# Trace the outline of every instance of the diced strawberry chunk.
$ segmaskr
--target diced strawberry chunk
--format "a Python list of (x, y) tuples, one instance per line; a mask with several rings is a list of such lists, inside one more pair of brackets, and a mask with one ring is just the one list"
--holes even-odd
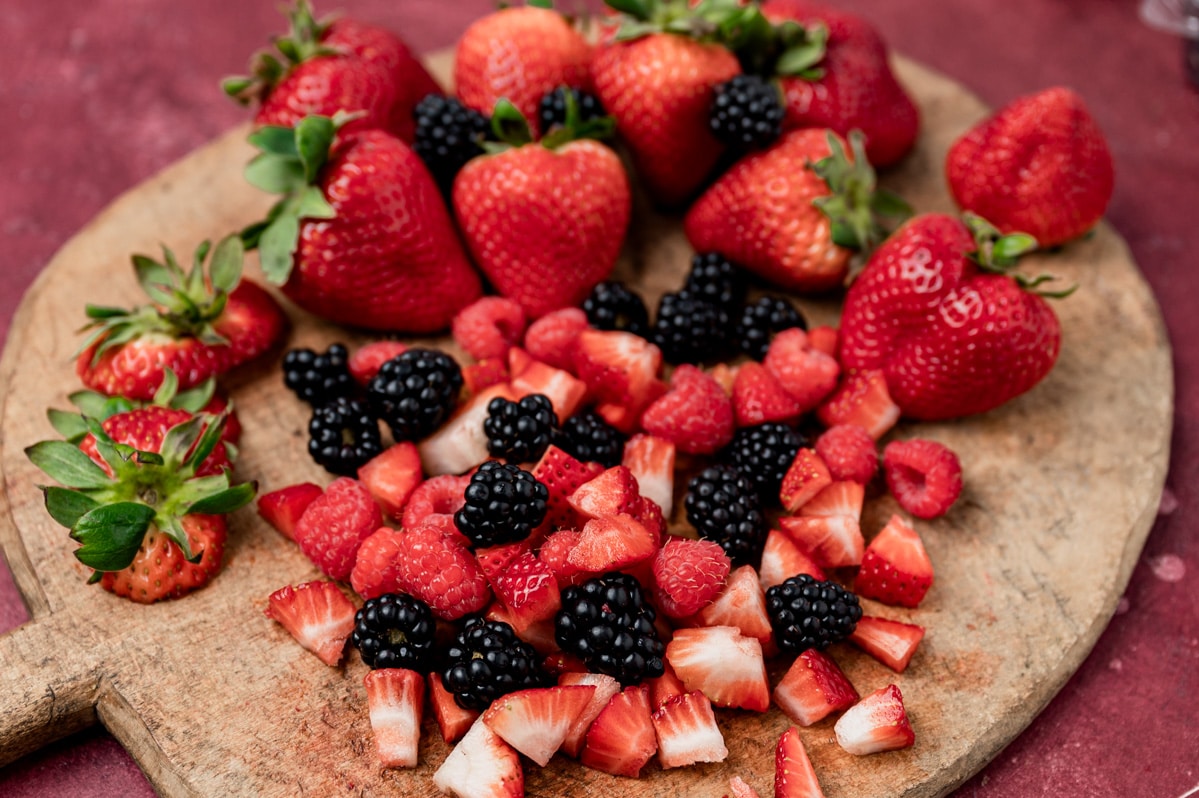
[(773, 691), (774, 702), (792, 720), (802, 726), (810, 726), (834, 712), (851, 707), (859, 698), (859, 694), (837, 664), (826, 654), (816, 649), (808, 649), (798, 656)]
[(379, 370), (382, 364), (398, 356), (407, 350), (407, 345), (398, 341), (383, 340), (369, 343), (357, 348), (350, 357), (347, 365), (351, 375), (357, 383), (365, 387), (372, 380)]
[(525, 552), (513, 559), (492, 581), (496, 597), (509, 611), (510, 623), (518, 635), (535, 623), (551, 619), (561, 606), (561, 602), (558, 584), (552, 571), (531, 552)]
[(259, 496), (257, 503), (257, 510), (260, 516), (279, 532), (289, 539), (293, 539), (295, 527), (304, 511), (315, 499), (323, 494), (323, 488), (313, 483), (306, 482), (285, 487)]
[(914, 744), (915, 736), (906, 713), (901, 692), (896, 685), (891, 684), (868, 695), (842, 715), (835, 725), (834, 730), (839, 745), (847, 752), (856, 755), (864, 755), (909, 747)]
[(732, 397), (738, 366), (724, 363), (718, 363), (707, 371), (712, 376), (725, 392), (727, 396)]
[(810, 553), (813, 560), (821, 567), (832, 568), (860, 565), (865, 545), (858, 521), (850, 516), (836, 515), (832, 516), (801, 516), (783, 517), (779, 519), (780, 528), (803, 550)]
[(891, 441), (884, 450), (883, 460), (885, 476), (889, 490), (904, 510), (919, 518), (926, 519), (935, 518), (947, 513), (962, 491), (962, 474), (960, 462), (952, 450), (934, 440), (912, 439), (904, 441)]
[(780, 503), (789, 513), (794, 513), (834, 481), (827, 466), (815, 451), (809, 448), (801, 448), (785, 475), (780, 487)]
[(604, 331), (588, 329), (580, 332), (575, 345), (575, 372), (598, 400), (623, 406), (638, 414), (659, 395), (660, 383), (658, 376), (662, 363), (662, 355), (657, 346), (634, 334), (621, 331)]
[(484, 296), (463, 308), (453, 317), (451, 324), (451, 334), (455, 342), (477, 362), (487, 358), (504, 357), (509, 349), (521, 340), (525, 331), (526, 319), (524, 312), (519, 304), (508, 298), (496, 296)]
[(589, 574), (570, 562), (569, 557), (581, 537), (581, 533), (577, 530), (567, 529), (552, 533), (544, 540), (538, 549), (537, 555), (554, 576), (560, 588), (575, 584), (581, 583)]
[(839, 481), (852, 481), (865, 485), (871, 482), (877, 472), (879, 461), (875, 440), (864, 428), (853, 424), (832, 426), (819, 436), (815, 444), (816, 452), (826, 465), (832, 478)]
[(621, 464), (607, 469), (578, 487), (568, 498), (568, 503), (581, 517), (587, 519), (614, 516), (620, 514), (632, 515), (638, 508), (641, 497), (639, 486), (631, 470)]
[(768, 533), (765, 543), (759, 571), (760, 582), (764, 590), (779, 584), (792, 576), (804, 573), (824, 582), (827, 578), (824, 571), (812, 558), (803, 547), (798, 544), (787, 534), (778, 529), (772, 529)]
[(652, 721), (649, 703), (649, 689), (643, 685), (629, 686), (613, 697), (589, 727), (580, 760), (583, 765), (612, 775), (636, 778), (644, 766), (657, 751), (657, 738)]
[(732, 571), (721, 593), (709, 604), (699, 611), (698, 622), (705, 626), (729, 626), (737, 628), (744, 636), (756, 638), (764, 644), (772, 638), (773, 634), (765, 604), (765, 592), (758, 575), (752, 566), (744, 565)]
[(622, 514), (608, 517), (595, 518), (587, 522), (580, 533), (579, 541), (568, 555), (568, 562), (583, 571), (595, 573), (624, 569), (634, 564), (649, 560), (657, 550), (657, 541), (652, 533), (642, 524), (630, 516)]
[(388, 768), (408, 768), (417, 766), (424, 700), (424, 677), (419, 673), (408, 669), (385, 668), (368, 671), (364, 679), (370, 723), (374, 736), (378, 758), (381, 765)]
[(326, 581), (313, 581), (293, 586), (286, 586), (270, 594), (265, 614), (282, 625), (301, 646), (313, 653), (325, 664), (335, 666), (340, 662), (346, 643), (354, 628), (355, 607), (334, 583)]
[(817, 517), (831, 517), (844, 516), (852, 518), (856, 521), (860, 520), (865, 496), (864, 486), (860, 483), (852, 481), (834, 481), (827, 486), (800, 508), (801, 515)]
[(555, 368), (529, 357), (519, 372), (513, 366), (510, 358), (511, 385), (518, 398), (533, 394), (542, 394), (548, 398), (560, 423), (574, 415), (587, 395), (588, 388), (584, 383), (566, 370)]
[(460, 707), (453, 694), (446, 689), (439, 674), (434, 672), (429, 674), (428, 680), (430, 703), (443, 738), (447, 744), (451, 744), (462, 738), (480, 715), (479, 711)]
[(583, 463), (551, 443), (531, 473), (546, 488), (548, 495), (546, 521), (552, 528), (573, 528), (582, 524), (578, 514), (569, 502), (569, 497), (584, 484), (603, 473), (603, 466), (595, 462)]
[(622, 464), (630, 470), (636, 479), (642, 496), (655, 502), (665, 515), (669, 515), (673, 509), (673, 492), (676, 446), (671, 441), (648, 434), (636, 434), (627, 441), (623, 451)]
[(462, 474), (488, 460), (487, 438), (482, 425), (488, 414), (488, 405), (493, 398), (502, 397), (515, 402), (516, 394), (506, 382), (487, 388), (460, 406), (453, 416), (437, 431), (417, 445), (425, 473), (434, 476), (444, 474)]
[(644, 681), (651, 691), (651, 708), (656, 711), (668, 700), (674, 696), (688, 692), (685, 686), (675, 673), (669, 662), (663, 661), (664, 671), (660, 677), (653, 677)]
[(767, 710), (770, 702), (769, 689), (761, 644), (758, 639), (742, 635), (736, 627), (701, 627), (676, 630), (666, 649), (666, 659), (688, 690), (701, 690), (716, 706), (741, 708), (762, 712)]
[(812, 344), (807, 333), (802, 328), (792, 328), (782, 331), (774, 337), (763, 361), (763, 366), (798, 406), (802, 414), (814, 409), (836, 389), (840, 372), (840, 366), (835, 357), (815, 348)]
[(579, 334), (590, 326), (585, 313), (581, 308), (569, 307), (551, 312), (533, 321), (526, 330), (524, 341), (524, 347), (531, 356), (555, 368), (571, 371), (574, 369), (574, 347)]
[(463, 386), (463, 398), (468, 399), (494, 385), (504, 383), (509, 380), (509, 373), (506, 359), (501, 357), (492, 357), (470, 364), (462, 368)]
[(641, 426), (650, 434), (673, 443), (679, 451), (691, 454), (712, 454), (727, 444), (734, 435), (734, 416), (732, 402), (712, 377), (693, 365), (684, 364), (677, 367), (672, 374), (670, 390), (647, 406), (641, 418)]
[(435, 786), (443, 792), (461, 796), (484, 798), (524, 798), (524, 776), (518, 753), (490, 729), (480, 718), (473, 724), (432, 776)]
[(730, 794), (730, 798), (760, 798), (757, 791), (739, 776), (731, 776), (729, 782)]
[[(555, 639), (553, 619), (546, 619), (527, 623), (517, 633), (519, 638), (533, 647), (535, 651), (545, 657), (559, 654), (561, 651)], [(484, 613), (484, 619), (492, 621), (499, 621), (513, 627), (516, 632), (516, 624), (521, 622), (514, 618), (512, 612), (499, 601), (495, 601), (488, 606)]]
[(577, 758), (582, 750), (589, 727), (608, 704), (621, 690), (619, 682), (612, 676), (587, 672), (570, 672), (562, 673), (557, 680), (560, 686), (579, 685), (589, 685), (594, 687), (594, 691), (588, 703), (579, 713), (571, 724), (562, 743), (560, 751), (573, 758)]
[(898, 673), (902, 673), (909, 663), (925, 633), (925, 629), (918, 625), (905, 623), (872, 616), (863, 616), (859, 621), (849, 639), (852, 643)]
[(933, 582), (933, 567), (919, 535), (899, 515), (893, 515), (884, 528), (875, 537), (866, 549), (854, 584), (855, 590), (860, 596), (877, 600), (887, 604), (912, 608), (919, 606)]
[(359, 468), (358, 477), (388, 517), (399, 520), (402, 516), (403, 510), (411, 494), (423, 479), (420, 458), (416, 445), (408, 440), (392, 445)]
[(653, 560), (654, 592), (656, 604), (663, 613), (672, 618), (685, 618), (699, 611), (712, 601), (722, 590), (731, 567), (731, 561), (720, 545), (711, 541), (671, 537), (658, 551)]
[(740, 427), (753, 426), (769, 422), (791, 423), (800, 417), (803, 411), (799, 403), (784, 389), (770, 372), (760, 363), (749, 361), (739, 366), (734, 383), (732, 399), (736, 425)]
[(653, 713), (652, 718), (658, 741), (658, 758), (663, 769), (686, 766), (701, 762), (720, 762), (725, 760), (729, 753), (724, 741), (723, 735), (717, 725), (711, 702), (702, 692), (696, 690), (670, 698)]
[(776, 751), (775, 798), (825, 798), (825, 797), (800, 736), (799, 728), (791, 726), (780, 736)]
[(828, 326), (817, 326), (808, 331), (808, 340), (812, 348), (835, 358), (837, 355), (839, 335), (839, 329)]
[(474, 549), (474, 554), (482, 571), (490, 584), (494, 585), (496, 580), (514, 560), (530, 551), (530, 545), (527, 539), (515, 542)]
[(883, 372), (876, 370), (862, 370), (845, 374), (835, 392), (817, 408), (817, 417), (828, 427), (843, 424), (855, 424), (866, 429), (877, 441), (899, 421), (900, 410), (888, 393)]
[(574, 721), (588, 704), (597, 689), (593, 684), (574, 685), (518, 690), (496, 699), (481, 717), (483, 722), (512, 747), (543, 767), (561, 746)]

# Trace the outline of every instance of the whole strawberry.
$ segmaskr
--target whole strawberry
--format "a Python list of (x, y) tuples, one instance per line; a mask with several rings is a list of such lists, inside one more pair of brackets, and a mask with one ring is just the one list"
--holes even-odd
[(265, 221), (242, 232), (249, 244), (258, 246), (264, 274), (294, 302), (314, 314), (334, 322), (370, 329), (425, 333), (446, 329), (454, 315), (481, 295), (481, 282), (464, 253), (438, 188), (421, 160), (405, 143), (380, 129), (342, 135), (330, 117), (314, 116), (303, 119), (294, 129), (270, 126), (251, 134), (251, 142), (263, 152), (247, 166), (247, 179), (259, 188), (284, 195)]
[(1043, 280), (1019, 280), (1010, 271), (1017, 256), (1036, 245), (1026, 234), (1001, 237), (993, 227), (974, 216), (964, 220), (943, 214), (927, 214), (915, 217), (894, 233), (874, 254), (846, 295), (840, 329), (840, 360), (845, 371), (882, 370), (890, 396), (909, 419), (938, 420), (986, 412), (1029, 390), (1049, 373), (1059, 354), (1061, 339), (1059, 320), (1043, 296), (1028, 290)]
[(289, 11), (290, 29), (287, 35), (273, 39), (281, 59), (268, 50), (257, 53), (251, 63), (252, 76), (229, 78), (222, 84), (226, 93), (243, 104), (257, 103), (255, 124), (292, 127), (309, 114), (331, 116), (339, 112), (359, 114), (347, 127), (351, 130), (383, 129), (410, 143), (414, 136), (413, 110), (422, 97), (442, 90), (401, 39), (386, 29), (349, 18), (317, 21), (307, 0), (298, 0)]
[(950, 189), (959, 207), (985, 217), (1003, 232), (1023, 231), (1033, 236), (1043, 248), (1058, 245), (1083, 235), (1101, 219), (1112, 196), (1114, 185), (1113, 159), (1105, 137), (1079, 95), (1069, 89), (1058, 87), (1017, 99), (965, 133), (948, 151), (946, 171)]
[(536, 144), (520, 132), (523, 120), (518, 110), (505, 101), (498, 105), (492, 120), (498, 134), (508, 135), (513, 144), (492, 154), (474, 158), (459, 172), (453, 187), (453, 207), (463, 236), (476, 262), (498, 292), (520, 304), (528, 318), (537, 318), (556, 309), (580, 304), (594, 286), (610, 274), (622, 247), (630, 216), (631, 198), (628, 179), (618, 156), (604, 144), (576, 136), (603, 132), (603, 121), (581, 126), (573, 119)]
[(251, 281), (242, 280), (243, 245), (235, 235), (218, 242), (205, 274), (204, 265), (210, 250), (209, 241), (198, 246), (191, 270), (186, 273), (166, 246), (161, 264), (143, 255), (134, 255), (133, 262), (138, 281), (153, 303), (127, 310), (89, 305), (86, 312), (91, 322), (85, 329), (91, 330), (76, 361), (76, 371), (85, 386), (103, 394), (135, 400), (149, 400), (163, 387), (166, 371), (171, 371), (178, 388), (186, 391), (266, 352), (283, 334), (287, 320), (272, 296)]

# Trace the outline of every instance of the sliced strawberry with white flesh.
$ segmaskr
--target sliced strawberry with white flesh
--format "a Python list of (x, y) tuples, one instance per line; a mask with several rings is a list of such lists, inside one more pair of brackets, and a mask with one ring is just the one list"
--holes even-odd
[(592, 394), (601, 402), (619, 405), (638, 413), (666, 389), (658, 379), (663, 355), (657, 346), (634, 334), (621, 331), (603, 331), (588, 329), (579, 334), (575, 347), (575, 372), (587, 385)]
[(819, 517), (827, 517), (846, 516), (860, 522), (864, 502), (865, 490), (862, 484), (849, 480), (832, 482), (800, 507), (800, 514), (804, 516)]
[(626, 443), (623, 451), (622, 464), (630, 470), (636, 479), (642, 496), (655, 502), (666, 516), (670, 515), (674, 506), (673, 494), (676, 448), (673, 443), (664, 439), (643, 433), (639, 433), (631, 437)]
[(868, 695), (842, 715), (835, 725), (834, 730), (839, 745), (850, 754), (865, 755), (909, 747), (914, 744), (915, 736), (906, 713), (901, 692), (896, 685), (891, 684)]
[(408, 768), (417, 766), (424, 698), (425, 679), (420, 673), (407, 669), (385, 668), (369, 671), (364, 678), (370, 721), (376, 744), (376, 750), (380, 763), (386, 768)]
[(666, 658), (678, 677), (689, 690), (700, 690), (718, 707), (732, 707), (764, 712), (770, 707), (769, 687), (761, 644), (757, 638), (743, 636), (735, 627), (721, 626), (678, 629), (666, 647)]
[(801, 448), (785, 475), (780, 488), (780, 503), (789, 513), (794, 513), (832, 483), (832, 478), (827, 466), (812, 448)]
[(391, 446), (359, 468), (358, 477), (371, 495), (389, 517), (397, 520), (402, 517), (404, 507), (412, 493), (423, 480), (423, 476), (420, 458), (416, 445), (408, 440)]
[(443, 792), (474, 798), (524, 798), (524, 775), (518, 753), (488, 727), (480, 717), (450, 752), (433, 776), (434, 785)]
[(300, 483), (259, 495), (257, 502), (257, 510), (260, 516), (279, 532), (289, 539), (294, 539), (295, 526), (309, 505), (324, 492), (321, 487), (313, 483)]
[(871, 616), (863, 616), (858, 622), (853, 632), (848, 641), (900, 674), (905, 670), (925, 634), (925, 630), (922, 626)]
[(597, 462), (581, 462), (551, 443), (532, 471), (534, 477), (546, 487), (548, 495), (546, 521), (552, 528), (575, 528), (583, 523), (577, 512), (569, 503), (569, 498), (579, 487), (600, 475), (605, 469)]
[(446, 474), (462, 474), (486, 461), (489, 456), (483, 424), (488, 415), (488, 403), (498, 396), (515, 402), (516, 394), (508, 383), (500, 383), (483, 390), (458, 409), (452, 417), (438, 430), (417, 445), (425, 473), (431, 476)]
[(430, 703), (444, 741), (448, 744), (452, 744), (463, 737), (481, 714), (479, 711), (460, 707), (453, 694), (446, 689), (439, 674), (434, 672), (429, 674), (428, 680)]
[(568, 556), (568, 563), (582, 571), (596, 573), (623, 569), (649, 560), (657, 550), (657, 539), (642, 523), (624, 514), (611, 517), (596, 518), (588, 521), (580, 532), (579, 540)]
[(893, 515), (883, 529), (878, 533), (865, 550), (860, 569), (854, 583), (854, 590), (861, 596), (877, 600), (889, 605), (917, 608), (933, 583), (934, 573), (931, 561), (918, 534), (901, 516)]
[(739, 776), (734, 776), (729, 779), (730, 798), (760, 798), (757, 791)]
[(775, 798), (825, 798), (824, 794), (802, 741), (799, 728), (791, 726), (782, 734), (776, 747)]
[(524, 552), (511, 561), (492, 582), (496, 597), (509, 611), (510, 623), (518, 635), (535, 623), (551, 619), (561, 606), (560, 590), (553, 572), (531, 552)]
[(270, 594), (265, 614), (282, 625), (304, 648), (313, 653), (325, 664), (335, 666), (340, 662), (347, 641), (354, 629), (356, 608), (335, 583), (327, 581), (313, 581), (293, 586), (286, 586)]
[(701, 762), (720, 762), (725, 760), (729, 753), (722, 734), (717, 725), (711, 702), (701, 691), (692, 691), (670, 698), (653, 713), (652, 718), (658, 741), (658, 758), (663, 769), (687, 766)]
[(901, 413), (899, 406), (893, 401), (887, 389), (883, 372), (876, 370), (860, 370), (843, 375), (840, 385), (817, 409), (817, 417), (827, 427), (843, 424), (854, 424), (865, 428), (877, 441), (899, 421)]
[(661, 676), (646, 679), (643, 683), (650, 687), (650, 696), (651, 708), (655, 711), (663, 705), (666, 701), (675, 696), (687, 692), (686, 687), (674, 672), (668, 661), (664, 661), (664, 671)]
[(649, 701), (649, 689), (643, 685), (629, 686), (613, 697), (592, 723), (587, 733), (584, 747), (580, 755), (582, 765), (613, 775), (637, 778), (644, 766), (657, 751), (657, 736), (652, 722)]
[(758, 574), (751, 565), (743, 565), (733, 571), (729, 576), (721, 593), (709, 604), (699, 611), (698, 622), (704, 626), (733, 626), (746, 636), (755, 638), (764, 643), (772, 639), (773, 634), (766, 608), (764, 591)]
[(820, 566), (826, 568), (835, 568), (860, 565), (865, 547), (865, 543), (858, 521), (850, 516), (793, 516), (779, 518), (779, 526), (800, 548), (810, 553), (814, 561)]
[(555, 368), (539, 361), (529, 358), (519, 373), (512, 367), (512, 361), (510, 357), (510, 384), (517, 396), (522, 397), (533, 394), (542, 394), (548, 398), (560, 423), (575, 414), (586, 396), (588, 389), (586, 384), (565, 370)]
[[(532, 646), (536, 652), (544, 656), (548, 656), (561, 652), (555, 639), (553, 620), (551, 619), (524, 623), (522, 628), (517, 632), (519, 638)], [(514, 617), (511, 611), (501, 603), (497, 601), (490, 604), (484, 611), (484, 617), (488, 620), (500, 621), (513, 627), (515, 632), (518, 624), (522, 623), (521, 619)]]
[(859, 694), (834, 660), (817, 649), (808, 649), (798, 656), (774, 690), (773, 697), (776, 704), (790, 719), (802, 726), (810, 726), (834, 712), (851, 707), (859, 698)]
[(805, 548), (796, 543), (790, 536), (779, 529), (772, 529), (768, 532), (764, 547), (759, 572), (759, 578), (764, 591), (802, 572), (822, 581), (828, 580), (822, 567), (814, 561)]
[(519, 690), (496, 699), (482, 715), (482, 721), (507, 743), (543, 768), (561, 746), (574, 721), (588, 704), (596, 690), (595, 685), (575, 685)]
[(478, 548), (474, 550), (475, 557), (488, 582), (494, 587), (495, 581), (499, 576), (514, 560), (530, 551), (530, 545), (528, 539), (516, 542)]
[(554, 576), (560, 589), (570, 585), (579, 584), (587, 578), (588, 573), (569, 561), (570, 554), (580, 539), (582, 533), (573, 529), (565, 529), (554, 532), (545, 538), (538, 549), (537, 556), (549, 569)]
[(641, 497), (640, 488), (637, 480), (630, 469), (622, 465), (617, 465), (603, 471), (592, 479), (578, 487), (568, 498), (569, 505), (584, 519), (615, 516), (619, 514), (634, 515), (639, 506)]
[(588, 729), (611, 699), (621, 691), (620, 683), (612, 676), (587, 672), (565, 672), (558, 677), (559, 686), (589, 685), (595, 688), (591, 698), (588, 703), (578, 714), (568, 730), (559, 750), (573, 758), (577, 758), (582, 750)]

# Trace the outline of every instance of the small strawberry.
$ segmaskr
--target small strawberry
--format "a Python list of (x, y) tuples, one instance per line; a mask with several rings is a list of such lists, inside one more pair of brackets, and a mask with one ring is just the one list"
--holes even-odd
[(848, 753), (861, 756), (879, 752), (906, 748), (914, 745), (915, 737), (904, 706), (902, 693), (896, 685), (890, 684), (866, 696), (842, 715), (835, 725), (834, 730), (839, 745)]
[(651, 716), (658, 741), (658, 758), (663, 769), (687, 766), (702, 762), (723, 762), (728, 756), (729, 752), (722, 733), (716, 722), (711, 702), (702, 692), (695, 690), (672, 698), (663, 703)]
[(521, 798), (525, 795), (524, 776), (519, 755), (480, 719), (474, 723), (433, 774), (433, 783), (443, 793), (474, 796), (481, 798)]
[(407, 350), (407, 345), (398, 341), (382, 340), (366, 344), (354, 351), (349, 360), (348, 367), (353, 378), (361, 386), (366, 387), (375, 376), (383, 363), (401, 354)]
[(523, 345), (525, 350), (534, 358), (554, 368), (570, 371), (574, 369), (574, 344), (579, 334), (589, 326), (586, 314), (580, 308), (567, 307), (546, 314), (531, 323), (526, 330)]
[(278, 622), (306, 649), (312, 652), (327, 665), (336, 666), (342, 658), (346, 642), (353, 631), (356, 608), (334, 583), (326, 581), (312, 581), (293, 586), (286, 586), (270, 594), (265, 615)]
[(642, 684), (626, 688), (612, 698), (588, 729), (584, 747), (580, 755), (580, 762), (585, 766), (613, 775), (637, 778), (645, 765), (657, 750), (657, 737), (652, 723), (648, 688)]
[(423, 479), (419, 454), (415, 445), (408, 440), (393, 444), (358, 469), (358, 478), (386, 515), (393, 519), (400, 519), (410, 496)]
[(872, 480), (878, 469), (879, 459), (874, 438), (863, 428), (855, 424), (843, 424), (830, 427), (817, 438), (815, 445), (815, 452), (827, 466), (832, 479), (838, 481), (851, 481), (866, 485)]
[(791, 577), (803, 573), (809, 574), (818, 580), (825, 581), (827, 577), (822, 567), (813, 560), (806, 548), (798, 543), (788, 534), (779, 529), (773, 529), (768, 532), (764, 547), (759, 573), (761, 585), (764, 590), (779, 584)]
[(526, 318), (523, 310), (517, 303), (504, 297), (484, 296), (460, 310), (454, 317), (451, 324), (451, 333), (455, 342), (476, 361), (492, 358), (506, 358), (510, 348), (520, 342), (526, 327)]
[(256, 507), (260, 516), (275, 529), (289, 539), (294, 539), (294, 529), (303, 513), (312, 502), (325, 491), (314, 483), (305, 482), (292, 485), (267, 493), (259, 495)]
[(773, 700), (790, 719), (801, 726), (807, 727), (821, 720), (832, 713), (850, 707), (859, 700), (859, 694), (834, 660), (818, 649), (812, 648), (800, 653), (773, 691)]
[(696, 619), (702, 626), (728, 626), (737, 628), (744, 636), (756, 638), (765, 645), (772, 640), (772, 630), (766, 608), (764, 588), (757, 571), (751, 565), (744, 565), (732, 571), (719, 595), (699, 611)]
[(770, 422), (788, 424), (797, 420), (802, 413), (801, 406), (780, 384), (765, 366), (754, 361), (747, 361), (738, 368), (734, 383), (732, 401), (737, 427), (748, 427)]
[(775, 798), (826, 798), (819, 783), (797, 727), (791, 726), (781, 736), (776, 746), (775, 771)]
[(435, 616), (444, 620), (456, 620), (468, 614), (480, 612), (486, 607), (492, 596), (487, 580), (476, 559), (467, 549), (437, 526), (426, 523), (417, 527), (401, 530), (395, 564), (398, 587), (403, 591), (427, 603)]
[(481, 721), (512, 747), (542, 767), (546, 766), (553, 755), (563, 744), (575, 720), (587, 708), (597, 688), (589, 683), (538, 688), (530, 688), (509, 693), (495, 700), (481, 716)]
[(711, 541), (680, 538), (672, 538), (658, 550), (653, 560), (654, 596), (658, 608), (670, 618), (685, 618), (698, 612), (711, 602), (723, 589), (731, 567), (731, 562), (720, 545)]
[(887, 604), (912, 608), (918, 607), (931, 586), (934, 578), (933, 567), (918, 533), (898, 515), (894, 515), (867, 547), (861, 561), (861, 567), (854, 582), (854, 589), (860, 596), (877, 600)]
[(641, 426), (650, 434), (673, 444), (676, 450), (689, 454), (711, 454), (722, 448), (732, 440), (735, 425), (733, 403), (712, 377), (694, 365), (684, 364), (674, 369), (671, 377), (670, 390), (646, 407), (641, 419)]
[(901, 414), (901, 408), (891, 399), (883, 371), (867, 369), (844, 373), (838, 387), (817, 409), (817, 418), (828, 427), (851, 424), (864, 428), (877, 440), (897, 423)]
[(760, 798), (759, 793), (739, 776), (731, 776), (729, 782), (730, 794), (731, 798)]
[(911, 439), (904, 441), (893, 441), (886, 446), (883, 455), (884, 472), (889, 490), (903, 509), (919, 518), (926, 519), (936, 518), (947, 512), (957, 499), (962, 489), (961, 465), (955, 453), (943, 444), (926, 439)]
[(368, 671), (364, 678), (370, 724), (373, 732), (379, 763), (386, 768), (413, 768), (419, 764), (419, 746), (424, 703), (425, 683), (424, 677), (416, 671), (400, 668), (382, 668)]
[(720, 626), (683, 629), (677, 630), (666, 648), (666, 657), (677, 676), (689, 690), (700, 690), (716, 706), (741, 708), (765, 713), (770, 703), (769, 688), (761, 644), (757, 638), (743, 636), (737, 628)]
[(1114, 163), (1107, 141), (1081, 97), (1069, 88), (1055, 87), (1016, 99), (967, 131), (953, 143), (947, 156), (946, 176), (957, 206), (986, 218), (1003, 233), (1022, 232), (1033, 236), (1044, 249), (1059, 245), (1085, 234), (1100, 220), (1112, 196), (1114, 185)]
[(294, 539), (302, 552), (330, 578), (343, 581), (351, 576), (359, 544), (384, 524), (381, 510), (362, 483), (346, 477), (338, 477), (326, 488), (325, 492), (311, 503), (300, 518), (294, 530)]
[(918, 625), (905, 623), (872, 616), (862, 616), (850, 636), (849, 641), (898, 673), (902, 673), (909, 663), (925, 633), (925, 629)]
[(673, 497), (674, 471), (677, 446), (670, 441), (650, 434), (639, 433), (633, 436), (625, 443), (621, 464), (628, 468), (637, 481), (641, 495), (645, 498), (654, 502), (665, 515), (671, 513), (674, 506)]

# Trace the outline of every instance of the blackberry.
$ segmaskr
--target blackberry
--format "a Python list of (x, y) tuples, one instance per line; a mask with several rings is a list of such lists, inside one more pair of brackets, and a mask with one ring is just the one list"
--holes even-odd
[(700, 537), (718, 543), (735, 564), (758, 565), (768, 529), (757, 494), (752, 483), (738, 471), (730, 466), (716, 465), (707, 468), (689, 481), (684, 504), (688, 521), (697, 529)]
[(566, 100), (566, 91), (570, 91), (574, 96), (577, 112), (577, 123), (582, 123), (601, 118), (607, 115), (599, 99), (593, 94), (574, 88), (558, 87), (544, 95), (539, 102), (538, 119), (541, 131), (543, 135), (556, 126), (565, 126), (567, 111)]
[(655, 610), (645, 603), (639, 583), (629, 574), (610, 572), (577, 585), (566, 588), (562, 593), (562, 606), (555, 617), (555, 640), (564, 651), (580, 657), (591, 671), (611, 675), (625, 685), (635, 684), (646, 678), (661, 676), (664, 671), (663, 656), (666, 649), (654, 626)]
[(445, 190), (449, 189), (456, 174), (469, 160), (484, 153), (482, 142), (492, 137), (489, 119), (481, 113), (462, 104), (457, 98), (430, 93), (414, 107), (415, 133), (413, 149), (424, 162), (439, 185)]
[(722, 359), (729, 347), (730, 320), (727, 310), (721, 306), (703, 300), (684, 291), (664, 294), (661, 299), (650, 338), (662, 351), (663, 357), (672, 364), (698, 363)]
[(823, 649), (832, 644), (846, 639), (854, 630), (863, 613), (857, 596), (832, 582), (818, 580), (807, 574), (798, 574), (766, 590), (767, 611), (779, 649), (798, 654), (810, 648)]
[(412, 348), (383, 363), (367, 387), (368, 399), (378, 415), (389, 426), (396, 441), (419, 440), (437, 429), (455, 408), (463, 381), (460, 367), (451, 357), (439, 351), (419, 348)]
[(784, 298), (776, 296), (764, 296), (756, 301), (743, 306), (741, 316), (736, 325), (735, 337), (742, 352), (759, 361), (764, 359), (774, 334), (790, 328), (797, 327), (807, 330), (807, 322), (801, 313)]
[(692, 265), (681, 290), (703, 300), (727, 309), (731, 313), (744, 301), (747, 280), (744, 270), (738, 265), (716, 252), (693, 255)]
[(622, 462), (625, 439), (622, 433), (605, 421), (593, 411), (587, 411), (571, 417), (564, 423), (561, 434), (555, 442), (566, 453), (583, 462), (597, 462), (608, 468), (618, 465)]
[(618, 281), (604, 281), (597, 284), (584, 301), (582, 307), (591, 326), (600, 330), (616, 330), (629, 332), (641, 336), (645, 336), (649, 327), (648, 312), (643, 300)]
[(355, 613), (355, 625), (351, 638), (352, 645), (358, 649), (364, 663), (373, 669), (390, 668), (404, 668), (424, 673), (429, 673), (434, 647), (435, 620), (428, 605), (416, 598), (405, 594), (387, 593), (369, 600)]
[(444, 687), (454, 695), (456, 703), (467, 709), (485, 710), (496, 698), (521, 689), (549, 686), (551, 681), (540, 666), (540, 657), (532, 646), (518, 638), (510, 625), (500, 621), (488, 621), (476, 616), (467, 619), (464, 627), (446, 651), (446, 663), (442, 675)]
[(788, 425), (774, 422), (768, 422), (759, 425), (739, 428), (728, 446), (724, 449), (724, 459), (752, 483), (763, 505), (777, 504), (781, 483), (801, 447), (806, 446), (806, 441), (800, 433)]
[(489, 453), (494, 457), (502, 458), (515, 463), (526, 463), (538, 460), (555, 437), (557, 420), (550, 400), (543, 394), (530, 394), (515, 402), (502, 397), (493, 398), (488, 405), (488, 415), (483, 424)]
[(339, 396), (350, 396), (358, 389), (348, 369), (349, 352), (343, 344), (334, 343), (322, 354), (308, 348), (297, 348), (288, 351), (282, 360), (284, 385), (303, 401), (315, 407), (322, 405)]
[(524, 540), (544, 519), (547, 511), (548, 489), (532, 475), (515, 465), (488, 460), (472, 476), (464, 494), (465, 504), (453, 515), (456, 527), (478, 547), (485, 547)]
[(715, 137), (734, 150), (743, 152), (767, 147), (781, 136), (785, 109), (780, 90), (777, 85), (759, 75), (741, 74), (717, 86), (709, 113), (709, 127)]
[(309, 423), (308, 451), (313, 460), (331, 473), (346, 476), (356, 476), (358, 468), (382, 452), (383, 448), (377, 419), (366, 402), (360, 399), (338, 397), (315, 409)]

